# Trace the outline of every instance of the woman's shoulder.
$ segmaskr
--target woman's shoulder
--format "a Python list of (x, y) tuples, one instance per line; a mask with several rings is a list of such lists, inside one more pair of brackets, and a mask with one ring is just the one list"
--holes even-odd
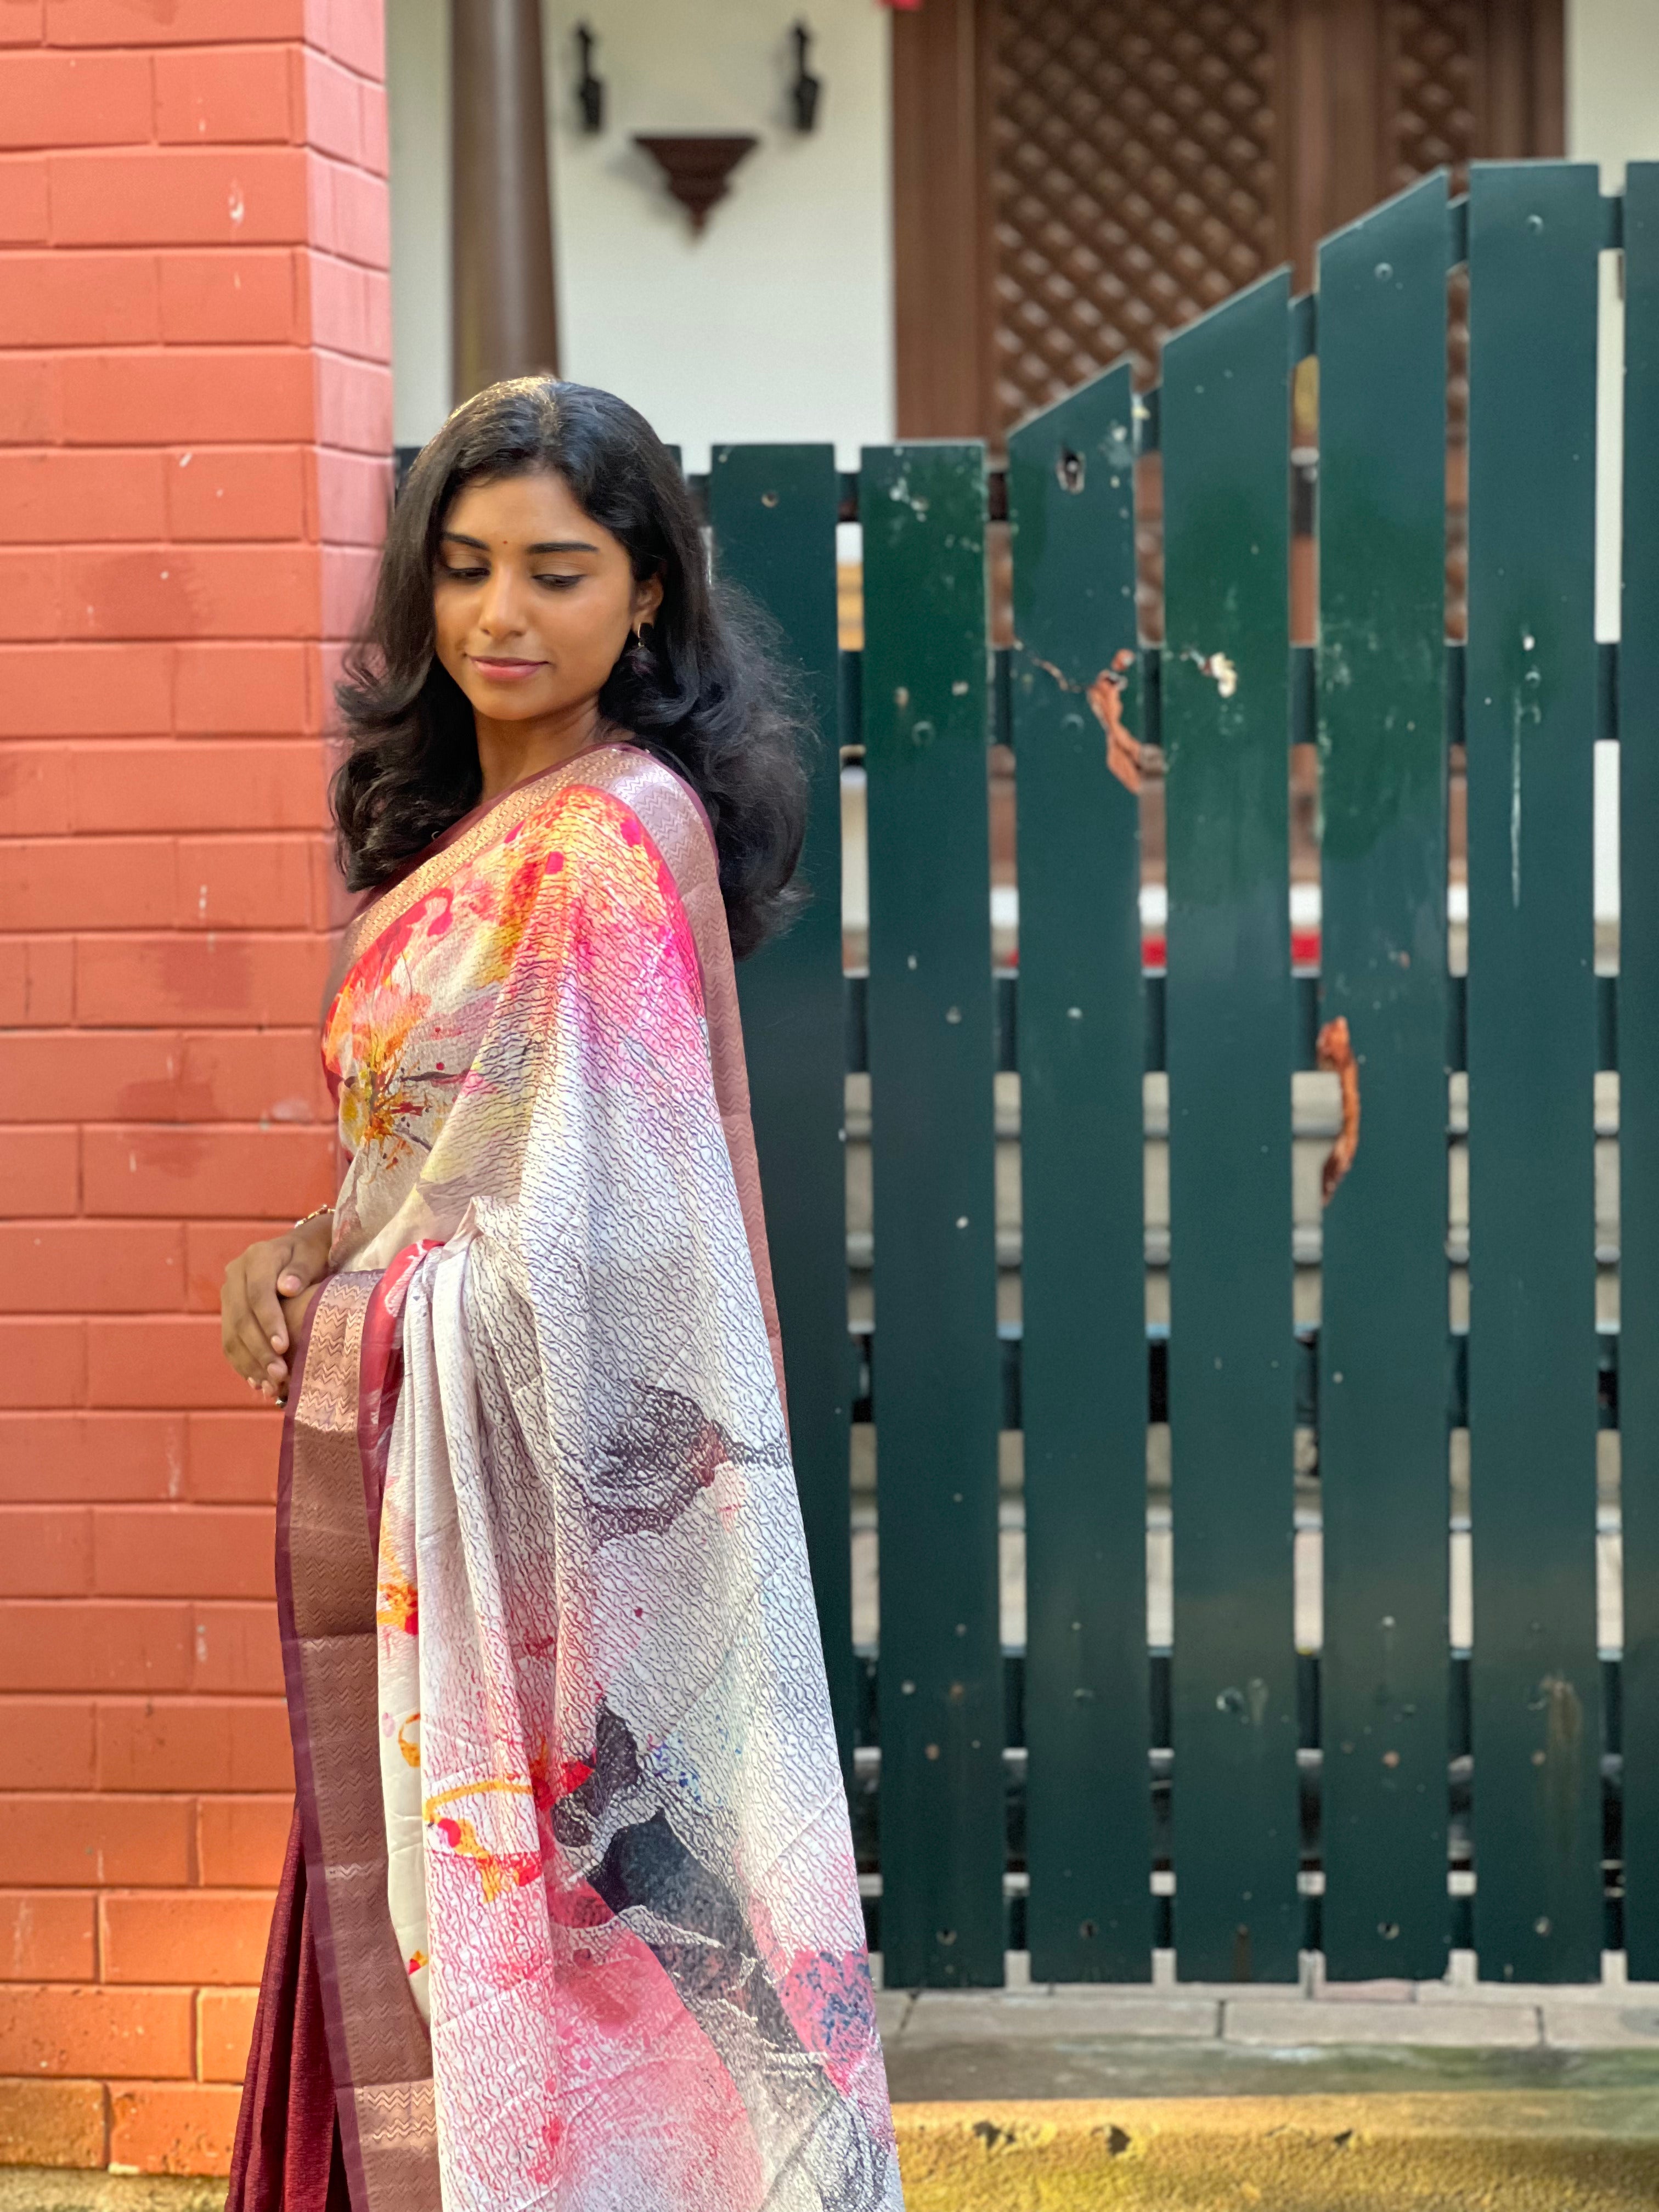
[(673, 873), (684, 896), (690, 883), (718, 871), (712, 828), (700, 797), (688, 781), (657, 756), (624, 739), (593, 748), (574, 763), (564, 793), (584, 787), (603, 791), (628, 810), (639, 822)]
[(516, 855), (526, 836), (559, 829), (584, 792), (603, 793), (614, 803), (614, 820), (636, 819), (662, 854), (681, 888), (696, 877), (705, 854), (709, 870), (715, 870), (712, 832), (696, 793), (659, 758), (623, 739), (591, 748), (575, 758), (526, 780), (465, 816), (385, 880), (362, 891), (345, 927), (339, 957), (342, 974), (392, 924), (426, 896), (461, 882), (471, 873), (492, 874), (505, 856)]

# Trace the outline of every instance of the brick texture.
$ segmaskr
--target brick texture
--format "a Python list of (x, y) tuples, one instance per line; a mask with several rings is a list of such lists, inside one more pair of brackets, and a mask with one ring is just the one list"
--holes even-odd
[(84, 2169), (103, 2166), (107, 2157), (106, 2094), (102, 2082), (17, 2079), (0, 2077), (0, 2166), (23, 2165)]
[(88, 1982), (95, 1972), (95, 1921), (98, 1902), (88, 1892), (32, 1891), (0, 1892), (0, 1980)]
[(0, 2164), (214, 2175), (228, 2162), (270, 1913), (292, 1816), (292, 1772), (272, 1593), (277, 1419), (228, 1370), (218, 1349), (217, 1291), (228, 1258), (331, 1195), (337, 1163), (315, 1030), (340, 904), (326, 828), (328, 687), (364, 601), (390, 499), (390, 337), (382, 0), (0, 0)]
[(256, 1989), (204, 1989), (199, 1994), (198, 2016), (198, 2064), (202, 2080), (210, 2082), (240, 2082), (251, 2046), (257, 1992)]
[(193, 2083), (134, 2084), (114, 2088), (110, 2100), (110, 2157), (112, 2165), (149, 2172), (184, 2175), (216, 2175), (228, 2172), (240, 2094), (234, 2084)]

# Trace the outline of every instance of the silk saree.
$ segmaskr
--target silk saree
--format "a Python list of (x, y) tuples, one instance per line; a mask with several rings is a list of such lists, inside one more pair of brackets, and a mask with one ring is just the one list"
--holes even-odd
[(278, 1594), (301, 1839), (269, 1961), (233, 2177), (232, 2212), (313, 2211), (273, 2178), (282, 2132), (270, 2099), (297, 2110), (284, 2023), (322, 2021), (339, 2141), (308, 2154), (316, 2212), (337, 2212), (343, 2176), (356, 2212), (895, 2212), (902, 2203), (849, 1833), (793, 1475), (734, 985), (712, 838), (696, 797), (659, 761), (623, 744), (599, 746), (467, 818), (356, 917), (324, 1036), (348, 1167), (329, 1273), (295, 1352), (279, 1483)]

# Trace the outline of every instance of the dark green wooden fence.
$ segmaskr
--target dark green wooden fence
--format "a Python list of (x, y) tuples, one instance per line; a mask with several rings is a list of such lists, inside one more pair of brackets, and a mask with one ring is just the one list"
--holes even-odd
[[(805, 860), (815, 908), (741, 978), (801, 1486), (873, 1927), (890, 1984), (997, 1984), (1012, 1946), (1041, 1980), (1146, 1980), (1155, 1943), (1175, 1943), (1182, 1977), (1290, 1981), (1312, 1947), (1334, 1978), (1437, 1975), (1459, 1942), (1495, 1980), (1593, 1980), (1603, 1946), (1628, 1946), (1633, 1977), (1659, 1972), (1659, 166), (1633, 167), (1624, 198), (1601, 197), (1593, 167), (1477, 167), (1466, 203), (1434, 177), (1325, 243), (1312, 299), (1272, 276), (1169, 342), (1161, 392), (1137, 398), (1120, 367), (1017, 431), (994, 494), (1012, 529), (1014, 647), (987, 648), (987, 461), (969, 443), (884, 447), (839, 481), (827, 447), (720, 450), (707, 490), (719, 560), (783, 626), (826, 731)], [(1316, 1327), (1292, 1310), (1292, 1075), (1340, 1017), (1358, 1065), (1358, 1152), (1325, 1210)], [(1595, 638), (1597, 253), (1623, 246), (1626, 309), (1623, 649)], [(1445, 642), (1448, 275), (1467, 262), (1469, 283), (1468, 636)], [(1318, 645), (1291, 643), (1291, 380), (1319, 359)], [(1288, 917), (1288, 746), (1316, 738), (1322, 766), (1322, 972), (1293, 975)], [(1622, 975), (1595, 974), (1592, 878), (1593, 741), (1623, 736)], [(1597, 1321), (1594, 1079), (1622, 1066), (1622, 1340)], [(1018, 805), (1019, 973), (993, 976), (988, 918), (988, 746), (1014, 747)], [(848, 1333), (845, 1097), (849, 1071), (871, 1083), (875, 1326)], [(878, 1447), (880, 1645), (855, 1652), (850, 1629), (848, 1437), (866, 1420)], [(1170, 1323), (1149, 1329), (1145, 1285), (1143, 1077), (1168, 1069)], [(1167, 817), (1168, 975), (1142, 971), (1138, 746), (1161, 747)], [(866, 768), (870, 882), (868, 976), (842, 974), (840, 760)], [(994, 1077), (1018, 1073), (1022, 1182), (1018, 1320), (999, 1319)], [(1598, 1430), (1621, 1429), (1625, 1655), (1597, 1651)], [(1321, 1650), (1297, 1653), (1292, 1620), (1297, 1434), (1315, 1434), (1324, 1592)], [(1022, 1430), (1027, 1647), (999, 1644), (999, 1431)], [(1173, 1647), (1147, 1647), (1148, 1425), (1167, 1421), (1173, 1474)], [(1136, 636), (1135, 460), (1162, 452), (1165, 642)], [(1468, 1327), (1449, 1322), (1448, 1077), (1468, 1071)], [(1475, 1636), (1453, 1650), (1448, 1604), (1451, 1437), (1468, 1430)], [(1448, 769), (1468, 748), (1468, 975), (1448, 972)], [(865, 647), (836, 658), (836, 515), (862, 524)]]

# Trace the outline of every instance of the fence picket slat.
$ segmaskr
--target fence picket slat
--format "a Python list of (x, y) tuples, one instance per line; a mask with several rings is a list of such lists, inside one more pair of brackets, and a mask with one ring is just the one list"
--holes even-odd
[(1000, 1403), (996, 1329), (993, 1001), (989, 922), (984, 455), (976, 443), (866, 448), (860, 485), (866, 616), (863, 677), (870, 877), (869, 1047), (872, 1097), (875, 1340), (873, 1365), (879, 1525), (882, 1942), (885, 1981), (894, 1986), (999, 1984), (1004, 1974), (1002, 1684), (999, 1625), (997, 1436)]
[(1346, 1020), (1358, 1076), (1358, 1152), (1324, 1213), (1319, 1455), (1324, 1543), (1322, 1834), (1326, 1871), (1322, 1939), (1331, 1978), (1438, 1978), (1449, 1946), (1447, 1850), (1449, 1436), (1446, 1417), (1447, 866), (1443, 620), (1445, 525), (1446, 198), (1438, 174), (1323, 243), (1319, 254), (1320, 736), (1322, 765), (1322, 1018)]
[(1594, 616), (1598, 176), (1593, 165), (1476, 165), (1470, 189), (1470, 521), (1466, 714), (1468, 770), (1471, 1333), (1469, 1365), (1474, 1637), (1472, 1670), (1476, 1944), (1482, 1978), (1534, 1982), (1596, 1979), (1602, 1938), (1600, 1778), (1601, 1704), (1595, 1642), (1595, 1322), (1593, 1081), (1597, 1048), (1593, 963), (1592, 781), (1597, 668)]
[(1147, 1980), (1151, 1971), (1152, 1906), (1145, 1540), (1146, 1500), (1142, 1115), (1145, 1018), (1140, 967), (1139, 764), (1133, 742), (1109, 738), (1086, 694), (1104, 679), (1134, 740), (1142, 732), (1136, 627), (1132, 383), (1125, 364), (1025, 424), (1008, 441), (1016, 650), (1012, 701), (1018, 799), (1023, 1268), (1022, 1382), (1027, 1587), (1027, 1928), (1034, 1981)]
[(1624, 192), (1625, 390), (1622, 600), (1620, 681), (1621, 851), (1620, 1080), (1620, 1403), (1624, 1583), (1623, 1723), (1625, 1932), (1631, 1979), (1659, 1979), (1659, 634), (1653, 614), (1659, 603), (1659, 162), (1630, 164)]
[(822, 738), (811, 759), (810, 813), (800, 869), (811, 900), (789, 932), (738, 967), (738, 985), (750, 1061), (751, 1100), (784, 1348), (792, 1443), (842, 1768), (850, 1776), (857, 1702), (851, 1620), (849, 1445), (854, 1358), (848, 1332), (846, 1234), (836, 532), (839, 490), (834, 448), (827, 446), (716, 447), (712, 458), (708, 507), (720, 568), (777, 620)]
[(1289, 289), (1283, 272), (1259, 283), (1165, 343), (1162, 404), (1166, 614), (1162, 710), (1167, 771), (1169, 904), (1168, 1059), (1170, 1102), (1170, 1405), (1174, 1497), (1173, 1810), (1177, 1963), (1183, 1978), (1292, 1980), (1300, 1937), (1295, 1657), (1292, 1608), (1293, 1358), (1291, 1163), (1291, 991), (1288, 920), (1289, 533)]

